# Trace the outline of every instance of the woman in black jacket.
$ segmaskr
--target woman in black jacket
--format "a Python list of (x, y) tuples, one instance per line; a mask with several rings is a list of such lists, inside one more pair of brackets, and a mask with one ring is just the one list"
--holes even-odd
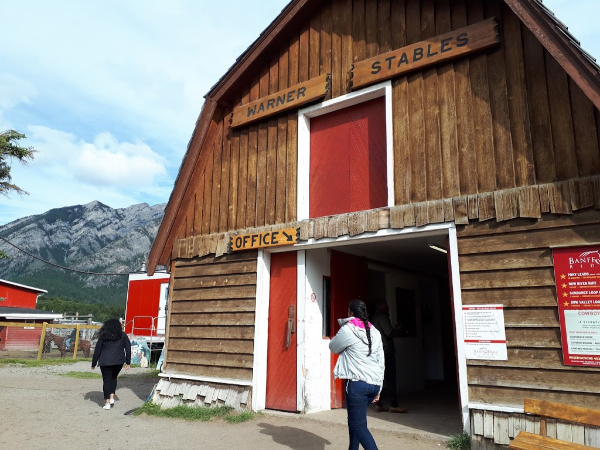
[(96, 365), (100, 365), (103, 379), (103, 390), (105, 402), (103, 409), (110, 409), (114, 402), (114, 398), (117, 385), (117, 377), (121, 370), (124, 363), (126, 371), (130, 368), (131, 356), (131, 344), (127, 334), (123, 332), (121, 324), (118, 319), (109, 319), (101, 327), (92, 360), (91, 368), (95, 369)]

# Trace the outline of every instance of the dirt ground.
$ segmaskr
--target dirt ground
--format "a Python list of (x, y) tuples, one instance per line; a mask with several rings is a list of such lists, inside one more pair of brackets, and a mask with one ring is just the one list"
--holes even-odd
[[(136, 416), (124, 413), (140, 406), (148, 397), (157, 379), (144, 376), (148, 369), (134, 368), (120, 376), (114, 409), (102, 410), (103, 400), (101, 379), (81, 379), (64, 376), (69, 371), (90, 371), (90, 363), (82, 361), (72, 365), (33, 368), (13, 365), (0, 365), (0, 404), (4, 406), (0, 419), (0, 448), (58, 449), (62, 450), (77, 449), (188, 449), (344, 449), (348, 446), (347, 429), (344, 423), (319, 419), (318, 415), (289, 415), (265, 413), (246, 423), (232, 424), (219, 420), (208, 422), (188, 422), (183, 420), (159, 418), (144, 415)], [(402, 434), (372, 428), (379, 449), (409, 449), (420, 450), (445, 448), (445, 441), (433, 437)]]

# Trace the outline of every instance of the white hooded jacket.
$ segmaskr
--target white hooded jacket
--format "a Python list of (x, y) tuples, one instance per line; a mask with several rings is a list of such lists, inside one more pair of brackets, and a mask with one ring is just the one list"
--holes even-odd
[(379, 331), (369, 323), (371, 339), (371, 354), (368, 356), (369, 350), (367, 337), (363, 322), (359, 319), (352, 317), (344, 319), (337, 319), (341, 326), (340, 330), (330, 342), (329, 347), (332, 352), (340, 355), (334, 370), (334, 377), (356, 381), (361, 381), (380, 386), (380, 391), (383, 384), (385, 364), (381, 335)]

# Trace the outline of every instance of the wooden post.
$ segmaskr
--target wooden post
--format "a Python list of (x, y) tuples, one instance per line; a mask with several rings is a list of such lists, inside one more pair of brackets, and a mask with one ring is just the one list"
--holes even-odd
[(40, 338), (40, 342), (38, 351), (37, 360), (41, 360), (41, 358), (43, 351), (43, 347), (45, 342), (46, 332), (47, 322), (43, 322), (41, 334)]
[(74, 344), (73, 349), (73, 359), (76, 360), (77, 358), (77, 353), (79, 341), (80, 324), (77, 324), (76, 329), (76, 335)]

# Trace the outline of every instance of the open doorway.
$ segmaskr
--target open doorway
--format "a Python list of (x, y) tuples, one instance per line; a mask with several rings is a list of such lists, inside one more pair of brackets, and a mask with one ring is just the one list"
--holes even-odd
[[(416, 407), (447, 408), (456, 413), (460, 410), (459, 405), (453, 311), (451, 295), (448, 254), (443, 252), (447, 246), (447, 231), (435, 233), (417, 233), (401, 237), (390, 237), (377, 241), (363, 242), (348, 242), (330, 247), (325, 253), (323, 249), (307, 250), (307, 262), (313, 261), (314, 257), (308, 256), (312, 251), (320, 257), (329, 259), (330, 273), (323, 274), (326, 281), (322, 286), (332, 292), (324, 292), (323, 313), (330, 317), (330, 322), (334, 323), (346, 309), (335, 301), (343, 298), (346, 302), (353, 295), (346, 290), (357, 283), (357, 271), (340, 270), (339, 260), (353, 261), (352, 266), (361, 267), (365, 286), (360, 285), (355, 297), (365, 299), (371, 316), (375, 311), (375, 300), (382, 299), (387, 303), (391, 323), (394, 328), (393, 344), (395, 348), (396, 388), (399, 406), (410, 410)], [(332, 395), (332, 408), (341, 407), (342, 403)], [(330, 332), (335, 335), (336, 328), (332, 326)]]

